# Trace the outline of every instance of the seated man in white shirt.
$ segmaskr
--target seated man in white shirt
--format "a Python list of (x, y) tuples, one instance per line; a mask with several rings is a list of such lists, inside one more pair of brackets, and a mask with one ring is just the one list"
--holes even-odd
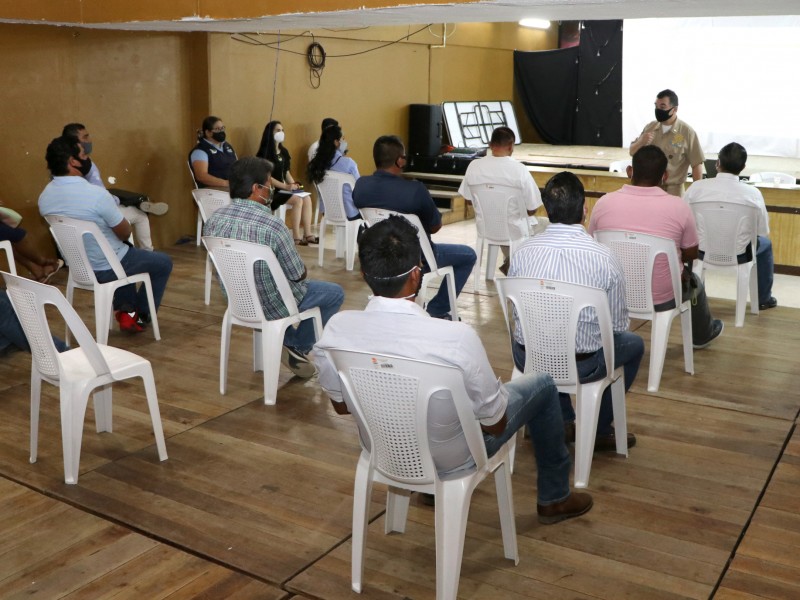
[[(683, 198), (689, 204), (708, 201), (724, 201), (739, 204), (756, 206), (759, 210), (757, 229), (757, 269), (759, 309), (764, 310), (777, 307), (777, 300), (772, 295), (774, 272), (774, 262), (771, 242), (769, 238), (769, 219), (764, 200), (760, 190), (739, 180), (739, 175), (746, 165), (747, 155), (746, 148), (735, 142), (728, 144), (719, 151), (716, 177), (693, 182)], [(737, 242), (738, 261), (742, 264), (751, 261), (750, 238), (744, 231)], [(699, 220), (696, 224), (700, 240), (704, 238), (705, 223)], [(702, 259), (703, 250), (699, 253)]]
[[(489, 145), (491, 155), (471, 162), (466, 171), (465, 176), (459, 188), (459, 194), (472, 204), (474, 198), (469, 186), (483, 184), (503, 185), (518, 188), (524, 201), (527, 215), (518, 214), (515, 206), (509, 206), (509, 226), (512, 231), (518, 230), (521, 237), (526, 237), (542, 230), (546, 227), (547, 219), (543, 218), (541, 222), (531, 215), (542, 205), (541, 195), (530, 172), (522, 163), (512, 158), (515, 141), (515, 134), (510, 128), (502, 126), (494, 129)], [(507, 274), (509, 266), (509, 247), (502, 246), (504, 261), (500, 269), (503, 274)]]
[[(359, 241), (359, 258), (363, 276), (374, 294), (365, 311), (342, 311), (331, 317), (314, 349), (314, 359), (319, 370), (319, 382), (329, 395), (334, 408), (339, 415), (350, 412), (338, 375), (326, 354), (326, 349), (345, 348), (390, 355), (453, 366), (461, 370), (475, 417), (481, 422), (487, 453), (490, 457), (523, 426), (529, 427), (537, 465), (538, 518), (541, 523), (550, 524), (581, 515), (592, 507), (590, 494), (571, 492), (569, 487), (570, 457), (564, 441), (563, 424), (556, 388), (549, 374), (530, 373), (504, 385), (496, 378), (478, 334), (467, 324), (431, 318), (414, 300), (421, 286), (421, 251), (415, 227), (402, 217), (394, 216), (367, 229)], [(431, 399), (431, 440), (434, 447), (434, 461), (441, 475), (474, 466), (461, 431), (452, 431), (458, 421), (451, 399), (448, 395)]]
[[(149, 202), (146, 196), (139, 196), (139, 201), (129, 204), (122, 200), (116, 195), (112, 194), (120, 211), (132, 227), (136, 243), (142, 248), (149, 251), (153, 251), (150, 225), (147, 213), (162, 215), (168, 211), (168, 204), (161, 202)], [(80, 123), (69, 123), (62, 129), (62, 136), (68, 136), (76, 138), (83, 148), (86, 155), (91, 155), (93, 148), (91, 137), (85, 126)], [(91, 162), (90, 171), (83, 177), (90, 183), (105, 189), (105, 187), (97, 163)]]

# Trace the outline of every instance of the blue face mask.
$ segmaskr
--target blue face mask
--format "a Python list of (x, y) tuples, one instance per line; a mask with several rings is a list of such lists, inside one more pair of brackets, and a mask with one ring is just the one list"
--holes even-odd
[(93, 143), (91, 142), (82, 142), (81, 144), (86, 155), (90, 155), (92, 152), (93, 147)]
[(348, 144), (346, 140), (342, 139), (341, 141), (340, 139), (339, 151), (343, 154), (345, 154), (347, 150), (348, 146)]

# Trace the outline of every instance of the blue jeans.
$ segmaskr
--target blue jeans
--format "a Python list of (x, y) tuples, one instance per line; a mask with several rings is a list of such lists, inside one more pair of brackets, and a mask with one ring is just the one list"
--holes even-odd
[[(614, 368), (622, 366), (624, 370), (625, 390), (629, 389), (636, 377), (644, 351), (644, 343), (641, 337), (633, 332), (614, 332)], [(588, 383), (605, 377), (606, 373), (604, 351), (600, 349), (584, 360), (577, 361), (578, 376), (581, 383)], [(597, 435), (609, 435), (613, 433), (613, 410), (610, 386), (603, 391), (598, 420)], [(560, 393), (559, 397), (564, 422), (575, 422), (575, 414), (569, 394)], [(515, 365), (520, 371), (524, 371), (525, 353), (525, 347), (513, 340), (512, 345), (512, 352)]]
[(769, 301), (772, 295), (772, 291), (774, 275), (774, 260), (771, 239), (759, 235), (757, 241), (757, 268), (758, 288), (759, 304), (763, 304)]
[(570, 495), (569, 478), (571, 463), (569, 452), (564, 441), (564, 426), (557, 399), (557, 389), (551, 377), (543, 373), (530, 373), (509, 382), (505, 386), (509, 393), (505, 431), (495, 436), (483, 432), (487, 455), (491, 456), (520, 429), (527, 424), (535, 456), (537, 467), (537, 482), (538, 504), (543, 505), (553, 504), (564, 500)]
[[(475, 252), (471, 247), (460, 244), (438, 244), (433, 244), (434, 253), (438, 267), (453, 266), (456, 295), (460, 293), (471, 273), (477, 258)], [(440, 317), (450, 312), (450, 303), (446, 284), (443, 281), (437, 293), (428, 303), (426, 309), (431, 316)], [(423, 273), (430, 272), (430, 268), (425, 263)]]
[[(127, 252), (120, 262), (127, 276), (147, 272), (150, 276), (156, 310), (159, 307), (173, 266), (171, 258), (165, 253), (154, 251), (148, 251), (130, 246)], [(145, 287), (141, 284), (137, 292), (135, 285), (131, 284), (120, 288), (115, 292), (113, 303), (114, 310), (122, 310), (126, 312), (137, 311), (140, 316), (147, 316), (150, 312)], [(98, 282), (105, 283), (118, 279), (111, 269), (103, 271), (95, 271)]]
[[(30, 353), (30, 348), (29, 343), (5, 290), (0, 290), (0, 353), (11, 346)], [(53, 335), (53, 340), (56, 347), (59, 352), (66, 350), (66, 346), (64, 342)]]
[[(338, 311), (344, 300), (344, 293), (342, 288), (337, 284), (321, 281), (309, 280), (306, 293), (298, 307), (301, 312), (314, 307), (319, 307), (323, 326)], [(307, 355), (310, 352), (316, 340), (312, 319), (305, 319), (296, 328), (292, 327), (287, 328), (284, 339), (284, 345), (292, 347)]]

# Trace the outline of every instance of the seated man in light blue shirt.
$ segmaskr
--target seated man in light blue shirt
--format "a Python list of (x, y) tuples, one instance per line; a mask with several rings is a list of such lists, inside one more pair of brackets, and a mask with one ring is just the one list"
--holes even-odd
[[(113, 197), (105, 189), (91, 184), (84, 178), (91, 168), (91, 162), (75, 138), (62, 136), (53, 140), (48, 146), (46, 156), (48, 167), (53, 178), (39, 197), (39, 209), (42, 216), (57, 215), (94, 222), (109, 242), (127, 275), (146, 273), (150, 275), (156, 309), (160, 305), (172, 267), (170, 256), (160, 252), (151, 252), (132, 247), (125, 243), (131, 232), (131, 226), (120, 212)], [(115, 292), (113, 304), (116, 318), (122, 331), (142, 332), (151, 319), (145, 288), (141, 285), (138, 292), (133, 284), (119, 289)], [(115, 280), (116, 276), (95, 241), (88, 238), (85, 243), (87, 254), (98, 281), (102, 283)]]

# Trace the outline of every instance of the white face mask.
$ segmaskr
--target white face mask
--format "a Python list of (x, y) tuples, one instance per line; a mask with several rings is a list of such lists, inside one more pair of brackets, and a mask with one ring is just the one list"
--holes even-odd
[(274, 134), (274, 139), (278, 144), (283, 143), (283, 142), (285, 138), (285, 134), (283, 131), (279, 131)]
[(347, 151), (348, 145), (347, 141), (341, 138), (340, 143), (338, 150), (343, 154)]

